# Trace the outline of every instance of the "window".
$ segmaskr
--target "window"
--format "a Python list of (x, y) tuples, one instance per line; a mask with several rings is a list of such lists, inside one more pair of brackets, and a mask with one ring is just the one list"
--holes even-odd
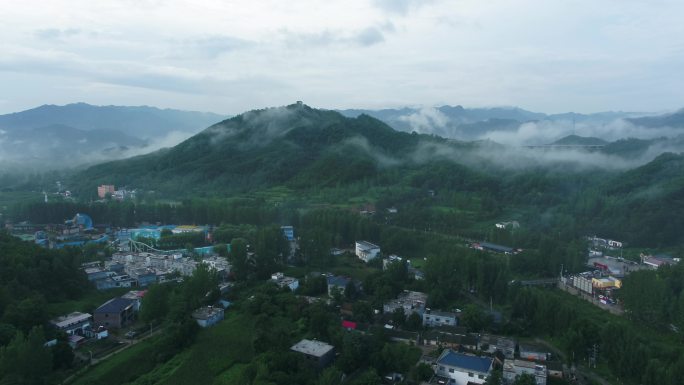
[(439, 370), (442, 371), (446, 370), (445, 369), (445, 367), (443, 366), (439, 366)]
[(454, 369), (452, 368), (450, 368), (449, 371), (449, 373), (454, 373)]
[(473, 373), (469, 372), (468, 375), (469, 377), (473, 377), (475, 375)]
[(484, 379), (484, 376), (482, 375), (478, 375), (479, 380), (480, 379)]

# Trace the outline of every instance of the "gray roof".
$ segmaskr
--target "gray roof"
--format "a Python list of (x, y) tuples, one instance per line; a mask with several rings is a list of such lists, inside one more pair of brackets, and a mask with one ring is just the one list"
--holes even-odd
[(108, 313), (120, 313), (135, 302), (134, 300), (125, 298), (118, 297), (110, 300), (106, 302), (95, 310), (93, 314)]
[(313, 340), (304, 339), (299, 342), (291, 347), (290, 349), (296, 352), (302, 353), (308, 355), (317, 357), (321, 357), (331, 351), (334, 347), (324, 342)]

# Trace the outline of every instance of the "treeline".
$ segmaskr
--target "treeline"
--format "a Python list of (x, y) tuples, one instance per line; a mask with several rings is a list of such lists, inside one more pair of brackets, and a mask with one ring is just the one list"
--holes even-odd
[(590, 356), (595, 355), (598, 364), (609, 368), (612, 373), (628, 384), (645, 384), (678, 385), (684, 377), (684, 352), (680, 343), (663, 338), (649, 329), (612, 315), (583, 301), (560, 292), (530, 288), (515, 287), (510, 294), (512, 306), (512, 322), (509, 328), (512, 333), (534, 336), (547, 335), (559, 342), (568, 360), (572, 362), (587, 362)]
[(18, 330), (27, 335), (33, 327), (45, 325), (49, 318), (45, 308), (47, 303), (55, 302), (78, 298), (90, 288), (84, 273), (80, 270), (81, 252), (76, 249), (50, 250), (28, 243), (23, 242), (4, 231), (0, 231), (0, 289), (0, 345), (7, 344)]
[(104, 224), (123, 227), (131, 227), (144, 222), (170, 224), (217, 224), (225, 223), (262, 225), (281, 221), (281, 217), (286, 217), (287, 213), (259, 199), (248, 199), (198, 199), (184, 200), (181, 204), (159, 203), (135, 203), (130, 201), (118, 202), (100, 202), (86, 203), (65, 201), (44, 203), (40, 202), (17, 204), (9, 209), (8, 217), (15, 221), (27, 220), (33, 223), (43, 224), (50, 223), (61, 223), (65, 220), (73, 218), (76, 213), (85, 213), (91, 216), (95, 224)]
[(643, 270), (630, 273), (624, 280), (619, 295), (629, 316), (634, 319), (655, 327), (668, 330), (674, 327), (678, 330), (684, 330), (684, 266), (681, 262), (674, 265), (661, 266), (658, 270)]
[[(73, 360), (73, 354), (64, 335), (57, 334), (50, 328), (44, 329), (50, 317), (46, 308), (49, 303), (80, 298), (90, 287), (84, 273), (79, 269), (82, 255), (79, 249), (49, 250), (19, 240), (4, 231), (0, 232), (0, 371), (3, 382), (22, 384), (44, 384), (52, 375), (54, 370), (70, 368)], [(49, 348), (44, 346), (46, 339), (57, 339), (57, 344)]]

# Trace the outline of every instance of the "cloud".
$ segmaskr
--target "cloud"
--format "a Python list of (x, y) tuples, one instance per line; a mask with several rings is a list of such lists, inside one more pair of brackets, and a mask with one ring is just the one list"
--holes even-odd
[(281, 31), (286, 45), (290, 47), (305, 48), (310, 48), (334, 46), (369, 47), (381, 43), (385, 41), (385, 35), (383, 31), (391, 33), (395, 30), (391, 23), (384, 23), (378, 27), (372, 26), (359, 30), (353, 32), (325, 30), (311, 33), (300, 33), (287, 30)]
[(443, 136), (445, 131), (446, 126), (449, 122), (449, 118), (439, 110), (433, 107), (425, 107), (416, 112), (399, 117), (399, 120), (408, 123), (412, 130), (418, 133), (433, 134)]
[(383, 42), (385, 39), (383, 33), (378, 30), (377, 28), (373, 27), (369, 27), (358, 33), (353, 39), (355, 41), (362, 46), (371, 46)]
[(44, 29), (40, 29), (35, 31), (35, 36), (40, 39), (47, 40), (53, 40), (75, 36), (81, 34), (82, 32), (80, 29), (76, 28), (61, 29), (55, 28), (48, 28)]
[(200, 58), (215, 59), (222, 55), (255, 47), (258, 43), (256, 42), (231, 36), (211, 36), (174, 42), (171, 47), (168, 55), (162, 55), (162, 58), (169, 59)]
[(377, 7), (385, 11), (402, 15), (405, 15), (409, 13), (409, 11), (426, 5), (434, 1), (430, 0), (373, 0), (373, 4)]

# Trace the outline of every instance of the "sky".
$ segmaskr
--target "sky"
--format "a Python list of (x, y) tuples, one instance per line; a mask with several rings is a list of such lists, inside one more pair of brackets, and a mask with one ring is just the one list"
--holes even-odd
[(538, 112), (671, 111), (684, 107), (684, 0), (585, 0), (410, 0), (244, 1), (80, 0), (22, 1), (0, 0), (0, 113), (15, 112), (40, 105), (82, 102), (100, 105), (142, 105), (233, 114), (252, 109), (290, 104), (297, 100), (322, 108), (387, 108), (409, 106), (462, 105), (466, 107), (517, 106)]

